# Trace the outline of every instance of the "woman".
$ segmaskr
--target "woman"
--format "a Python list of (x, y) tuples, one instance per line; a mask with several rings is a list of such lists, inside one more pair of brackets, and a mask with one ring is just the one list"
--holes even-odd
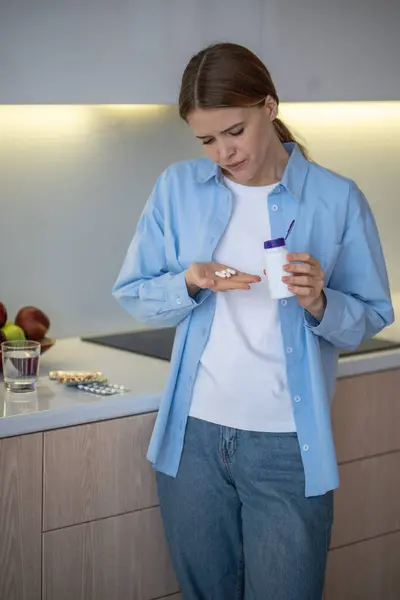
[[(167, 539), (184, 600), (321, 600), (333, 514), (332, 491), (339, 484), (330, 420), (330, 406), (334, 389), (338, 348), (353, 348), (394, 321), (386, 270), (375, 222), (364, 196), (354, 182), (308, 161), (305, 151), (278, 117), (278, 98), (268, 70), (252, 52), (235, 44), (216, 44), (193, 56), (184, 72), (179, 102), (180, 114), (203, 144), (208, 158), (174, 164), (161, 175), (144, 210), (113, 292), (133, 318), (157, 327), (177, 326), (169, 381), (162, 400), (148, 454), (157, 472), (158, 490)], [(271, 299), (263, 269), (263, 242), (284, 235), (292, 220), (296, 223), (289, 237), (285, 282), (295, 296), (278, 301)], [(230, 268), (237, 274), (224, 278), (215, 273)]]

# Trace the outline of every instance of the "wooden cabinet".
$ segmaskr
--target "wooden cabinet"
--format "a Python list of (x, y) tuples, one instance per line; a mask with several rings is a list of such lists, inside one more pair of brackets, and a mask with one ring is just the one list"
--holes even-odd
[(393, 451), (400, 450), (400, 436), (399, 432), (400, 414), (400, 369), (391, 371), (387, 371), (340, 379), (337, 383), (337, 389), (332, 411), (332, 418), (338, 462), (343, 463)]
[[(155, 418), (153, 413), (0, 440), (0, 600), (127, 600), (182, 600), (167, 549), (158, 503), (154, 473), (146, 458), (148, 444)], [(340, 487), (335, 493), (335, 519), (329, 556), (324, 600), (398, 600), (400, 596), (400, 571), (398, 567), (400, 552), (400, 447), (398, 432), (400, 396), (400, 369), (339, 380), (333, 410), (333, 422), (339, 460)]]
[(145, 600), (150, 600), (177, 591), (178, 587), (170, 561), (163, 532), (159, 508), (152, 508), (55, 531), (44, 533), (44, 600)]
[(217, 0), (188, 0), (184, 2), (180, 0), (118, 0), (112, 5), (106, 0), (88, 0), (83, 3), (49, 2), (45, 0), (17, 0), (8, 4), (1, 10), (0, 27), (0, 104), (59, 103), (67, 104), (132, 103), (170, 104), (176, 102), (183, 69), (191, 55), (209, 43), (227, 39), (245, 44), (257, 51), (261, 49), (260, 12), (259, 0)]
[(155, 418), (154, 413), (46, 432), (44, 436), (44, 507), (43, 512), (44, 530), (49, 530), (158, 505), (154, 472), (146, 457), (149, 441)]
[(398, 426), (400, 415), (400, 370), (374, 373), (339, 380), (332, 413), (334, 432), (339, 463), (340, 487), (335, 492), (335, 517), (328, 563), (324, 600), (397, 600), (400, 596), (400, 572), (398, 567), (400, 559), (400, 437), (398, 433)]
[(332, 536), (332, 549), (337, 548), (393, 532), (400, 529), (400, 505), (398, 500), (400, 493), (400, 437), (398, 431), (398, 425), (400, 418), (400, 370), (393, 370), (342, 379), (338, 381), (332, 413), (333, 426), (339, 464), (340, 486), (335, 493), (335, 521)]
[(263, 50), (262, 57), (271, 70), (281, 101), (315, 101), (400, 100), (400, 82), (399, 71), (400, 47), (398, 39), (398, 27), (400, 16), (400, 4), (394, 0), (381, 4), (372, 0), (354, 0), (349, 3), (345, 0), (315, 2), (314, 0), (270, 0), (261, 3), (262, 14), (261, 18)]
[(400, 596), (400, 532), (398, 532), (331, 551), (329, 555), (326, 579), (326, 591), (323, 600), (398, 600)]
[(0, 440), (0, 600), (41, 600), (41, 527), (42, 501), (42, 434), (29, 435)]
[(345, 464), (340, 467), (340, 487), (335, 493), (335, 524), (332, 534), (331, 548), (343, 546), (381, 535), (400, 530), (400, 451)]

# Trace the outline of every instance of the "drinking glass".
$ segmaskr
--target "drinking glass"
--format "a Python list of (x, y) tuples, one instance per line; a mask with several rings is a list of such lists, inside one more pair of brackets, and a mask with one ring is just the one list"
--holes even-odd
[(41, 347), (39, 342), (26, 340), (22, 341), (6, 341), (1, 343), (4, 382), (7, 389), (13, 392), (32, 392), (36, 387), (38, 372)]

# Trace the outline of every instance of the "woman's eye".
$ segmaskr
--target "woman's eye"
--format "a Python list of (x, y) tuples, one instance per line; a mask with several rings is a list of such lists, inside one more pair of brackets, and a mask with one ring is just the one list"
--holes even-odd
[(240, 128), (242, 129), (236, 131), (232, 131), (230, 132), (232, 136), (238, 136), (242, 134), (244, 130), (244, 128)]
[(206, 139), (208, 140), (203, 140), (203, 145), (207, 145), (211, 144), (213, 140), (211, 139)]

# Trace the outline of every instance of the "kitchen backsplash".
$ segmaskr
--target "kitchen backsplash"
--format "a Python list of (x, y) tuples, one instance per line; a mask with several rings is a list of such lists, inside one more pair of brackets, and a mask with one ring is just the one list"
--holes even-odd
[[(8, 308), (11, 319), (21, 305), (32, 304), (44, 310), (52, 319), (51, 334), (57, 337), (115, 331), (129, 329), (136, 326), (111, 296), (111, 290), (144, 204), (159, 173), (172, 162), (202, 155), (202, 147), (178, 117), (176, 108), (163, 106), (0, 106), (0, 254), (0, 298)], [(367, 196), (376, 215), (384, 246), (393, 291), (400, 294), (400, 270), (397, 265), (397, 242), (400, 213), (397, 178), (400, 153), (400, 102), (394, 103), (363, 103), (289, 104), (281, 106), (282, 115), (307, 145), (314, 160), (355, 180)]]

